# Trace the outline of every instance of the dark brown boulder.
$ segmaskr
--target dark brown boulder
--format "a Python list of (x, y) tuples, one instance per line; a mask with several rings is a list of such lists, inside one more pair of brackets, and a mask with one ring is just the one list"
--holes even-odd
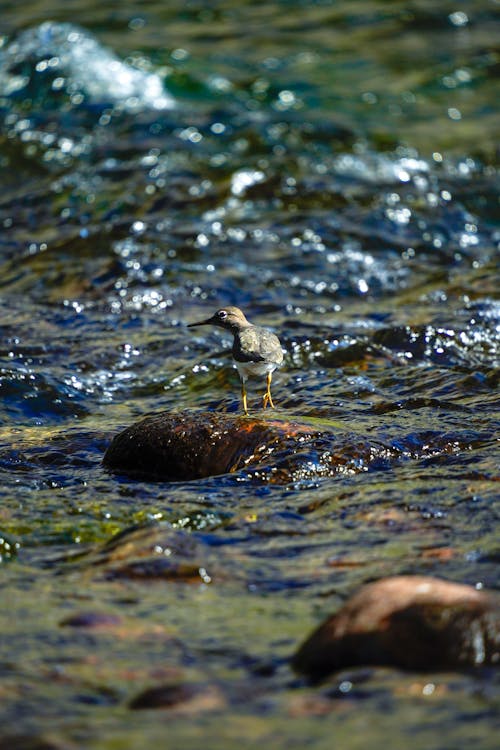
[(133, 476), (164, 479), (174, 481), (190, 480), (233, 472), (246, 466), (257, 466), (266, 460), (277, 447), (286, 448), (289, 442), (303, 440), (306, 436), (318, 435), (320, 431), (305, 425), (271, 419), (267, 421), (215, 413), (174, 413), (164, 412), (145, 417), (116, 435), (105, 454), (103, 462), (107, 468)]
[(399, 576), (381, 580), (365, 586), (345, 603), (340, 610), (317, 628), (302, 645), (292, 659), (292, 667), (314, 679), (319, 679), (336, 670), (358, 665), (388, 665), (415, 670), (432, 670), (453, 669), (498, 664), (500, 660), (500, 615), (497, 595), (479, 591), (470, 586), (422, 576)]

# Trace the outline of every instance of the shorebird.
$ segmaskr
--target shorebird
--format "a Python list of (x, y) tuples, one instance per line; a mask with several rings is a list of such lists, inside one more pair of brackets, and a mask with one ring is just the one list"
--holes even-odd
[(272, 372), (283, 363), (283, 351), (278, 337), (270, 331), (262, 327), (252, 325), (246, 318), (243, 312), (235, 306), (228, 306), (219, 310), (208, 319), (187, 325), (191, 327), (209, 325), (220, 327), (230, 332), (234, 337), (232, 351), (233, 360), (238, 370), (242, 386), (242, 397), (244, 413), (248, 417), (246, 382), (249, 376), (260, 376), (265, 374), (267, 387), (263, 399), (263, 408), (269, 407), (274, 408), (271, 391)]

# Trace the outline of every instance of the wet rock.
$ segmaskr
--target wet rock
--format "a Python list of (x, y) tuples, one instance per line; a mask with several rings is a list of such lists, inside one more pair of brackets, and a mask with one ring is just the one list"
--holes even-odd
[(318, 431), (308, 426), (273, 420), (267, 421), (215, 413), (173, 413), (166, 412), (146, 417), (127, 428), (115, 437), (105, 454), (103, 464), (109, 468), (130, 475), (181, 481), (188, 480), (234, 472), (245, 466), (259, 464), (287, 440), (301, 439)]
[(178, 683), (157, 686), (147, 689), (140, 693), (130, 702), (129, 707), (134, 710), (157, 708), (173, 710), (177, 713), (186, 714), (196, 714), (208, 711), (224, 708), (226, 704), (225, 698), (217, 687), (208, 684)]
[(355, 665), (387, 665), (416, 670), (456, 669), (498, 664), (500, 660), (500, 607), (497, 595), (479, 591), (469, 586), (421, 576), (399, 576), (381, 580), (363, 587), (335, 614), (318, 627), (302, 645), (292, 659), (292, 665), (297, 671), (317, 680), (336, 670)]

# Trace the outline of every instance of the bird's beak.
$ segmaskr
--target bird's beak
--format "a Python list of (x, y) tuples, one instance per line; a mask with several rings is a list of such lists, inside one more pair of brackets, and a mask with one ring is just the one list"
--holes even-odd
[(187, 325), (187, 327), (193, 327), (205, 325), (209, 325), (213, 323), (212, 317), (207, 319), (199, 322), (192, 323)]

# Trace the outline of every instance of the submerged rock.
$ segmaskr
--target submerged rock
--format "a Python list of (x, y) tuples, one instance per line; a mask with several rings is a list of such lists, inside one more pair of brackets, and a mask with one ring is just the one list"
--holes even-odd
[(478, 591), (470, 586), (422, 576), (398, 576), (384, 579), (365, 586), (347, 601), (339, 611), (319, 626), (307, 639), (292, 658), (292, 665), (296, 670), (314, 679), (321, 678), (336, 670), (359, 665), (387, 665), (416, 670), (456, 669), (498, 664), (500, 660), (500, 615), (499, 600), (494, 594)]
[(134, 710), (149, 709), (168, 709), (184, 715), (195, 715), (205, 712), (225, 708), (226, 704), (224, 696), (216, 686), (208, 684), (188, 683), (175, 683), (156, 686), (145, 690), (137, 695), (129, 704), (129, 708)]
[(117, 534), (107, 542), (79, 560), (80, 565), (95, 567), (103, 577), (109, 580), (124, 579), (150, 581), (167, 581), (200, 584), (208, 584), (212, 582), (214, 574), (214, 555), (209, 545), (204, 544), (193, 534), (173, 529), (170, 525), (160, 523), (137, 527), (130, 527)]
[(122, 623), (122, 619), (120, 616), (110, 613), (87, 611), (73, 613), (60, 621), (60, 626), (87, 629), (103, 629), (114, 628)]
[(0, 750), (76, 750), (73, 744), (69, 745), (65, 743), (61, 744), (57, 741), (40, 736), (25, 734), (8, 734), (0, 737)]

